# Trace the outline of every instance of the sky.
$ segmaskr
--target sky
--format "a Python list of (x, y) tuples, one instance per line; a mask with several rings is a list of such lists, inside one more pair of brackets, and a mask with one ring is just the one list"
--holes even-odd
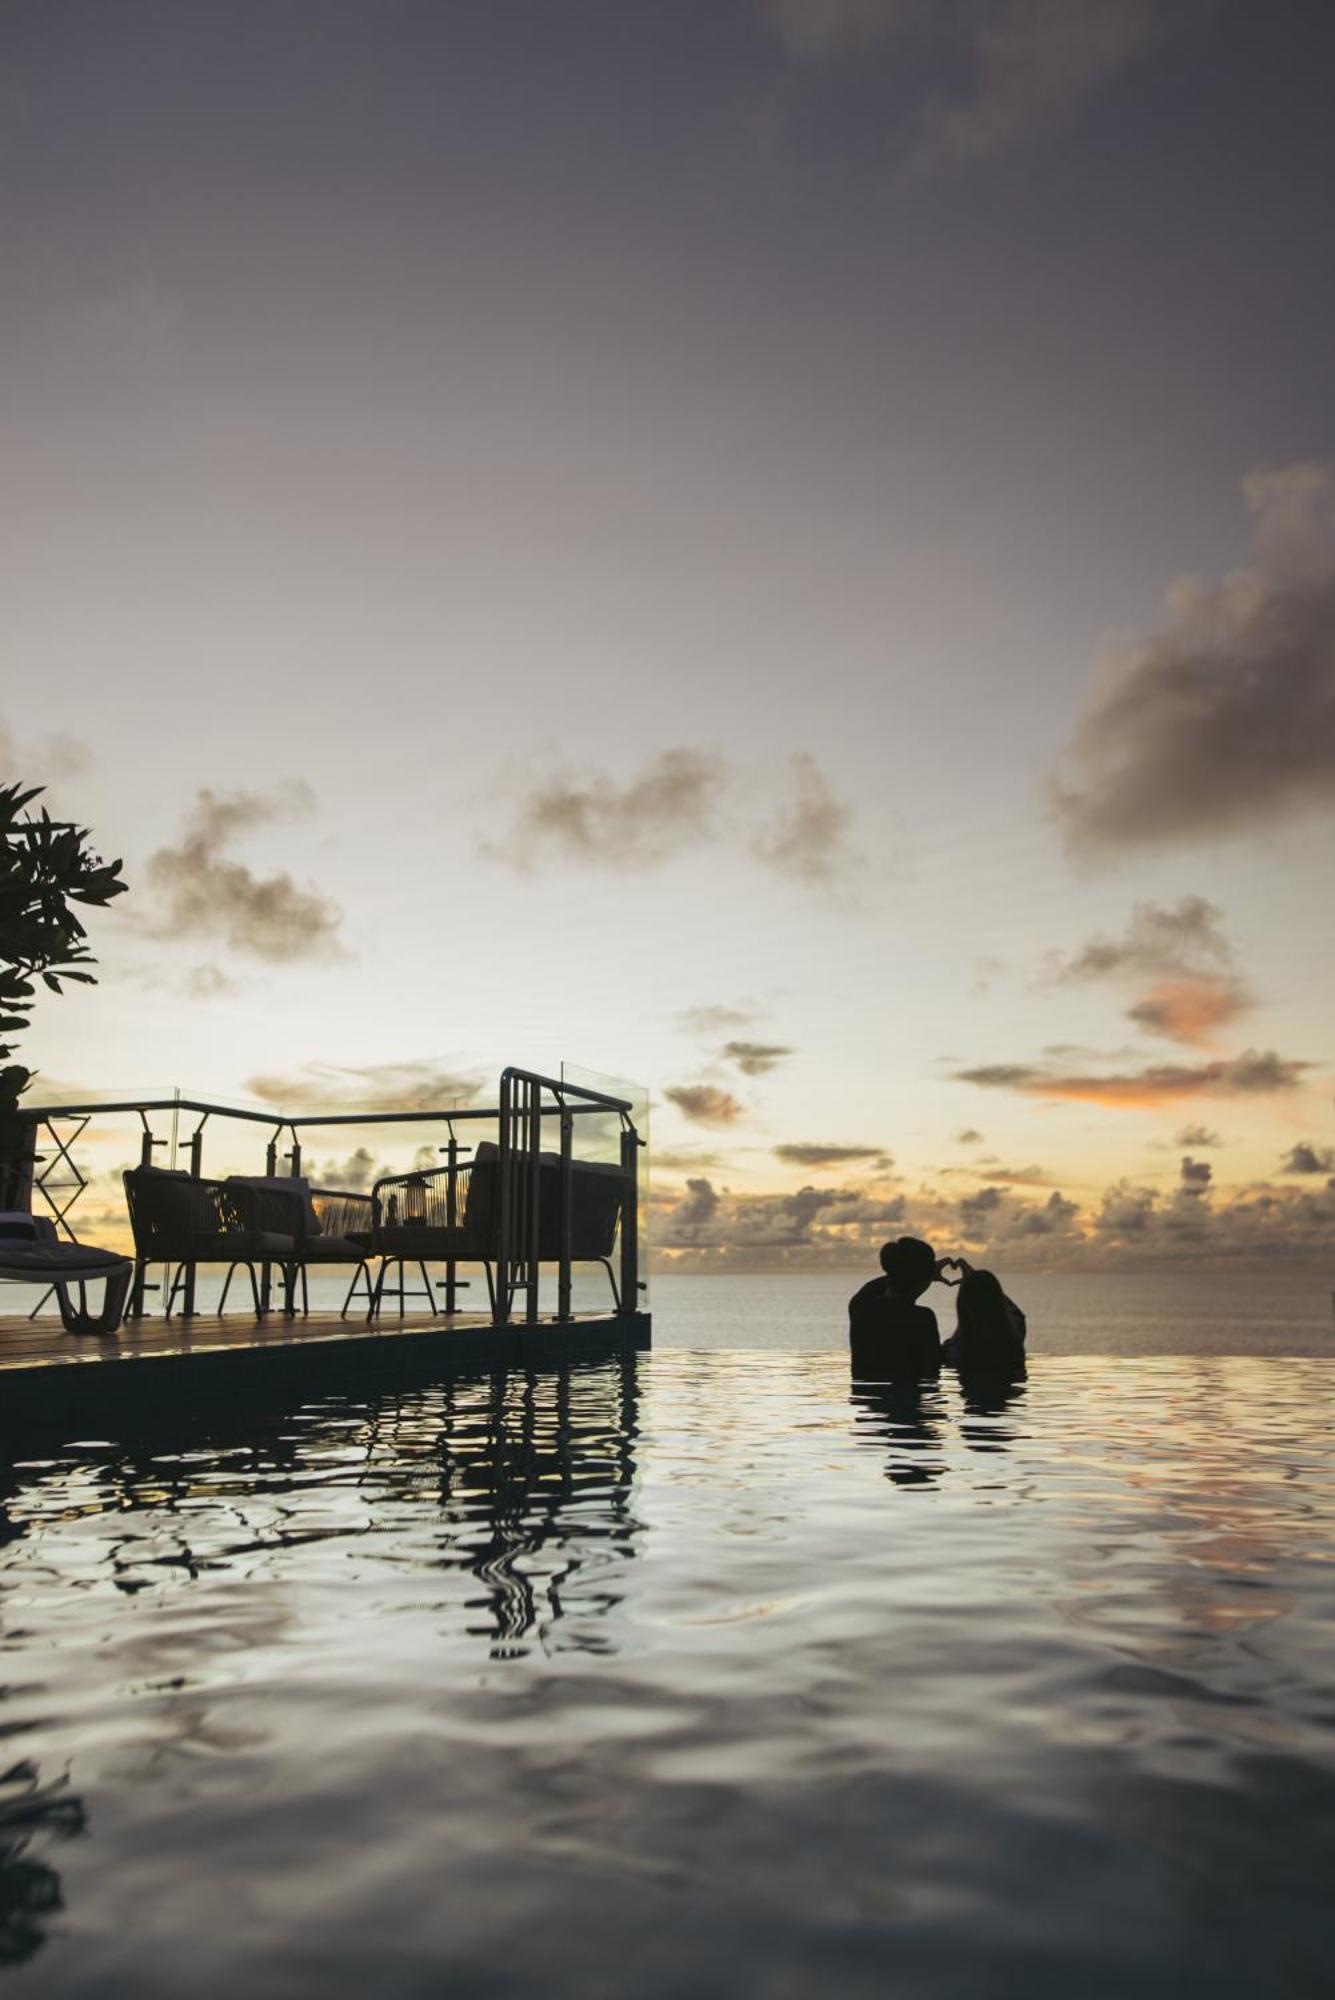
[[(276, 0), (6, 0), (0, 11), (0, 762), (124, 859), (130, 892), (92, 926), (101, 984), (43, 1006), (25, 1046), (47, 1100), (149, 1088), (281, 1107), (426, 1105), (474, 1099), (505, 1062), (639, 1078), (652, 1095), (654, 1254), (682, 1270), (851, 1267), (905, 1229), (1000, 1268), (1293, 1261), (1329, 1270), (1335, 1226), (1335, 942), (1328, 912), (1335, 823), (1335, 131), (1328, 113), (1335, 12), (1315, 0)], [(106, 1196), (126, 1138), (92, 1130), (88, 1157)]]

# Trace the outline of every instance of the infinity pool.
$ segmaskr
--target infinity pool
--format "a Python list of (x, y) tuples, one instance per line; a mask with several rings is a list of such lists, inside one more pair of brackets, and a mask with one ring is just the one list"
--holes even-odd
[(766, 1995), (1027, 1995), (1324, 1994), (1335, 1977), (1329, 1894), (1335, 1875), (1335, 1361), (1046, 1359), (1012, 1398), (970, 1405), (952, 1381), (916, 1397), (851, 1393), (842, 1355), (669, 1351), (620, 1362), (458, 1383), (365, 1402), (332, 1399), (199, 1433), (83, 1445), (5, 1469), (0, 1944), (15, 1990), (55, 1995)]

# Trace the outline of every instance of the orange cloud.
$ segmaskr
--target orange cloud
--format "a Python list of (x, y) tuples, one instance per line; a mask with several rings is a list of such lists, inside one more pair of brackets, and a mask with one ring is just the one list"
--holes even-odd
[(1058, 1072), (1027, 1064), (993, 1064), (955, 1072), (955, 1079), (990, 1088), (1002, 1088), (1055, 1101), (1073, 1101), (1123, 1108), (1156, 1108), (1200, 1096), (1274, 1095), (1296, 1089), (1313, 1065), (1307, 1061), (1280, 1058), (1276, 1053), (1249, 1050), (1234, 1058), (1193, 1065), (1181, 1064), (1150, 1065), (1133, 1072), (1100, 1076)]
[(1128, 1010), (1128, 1018), (1152, 1034), (1192, 1046), (1211, 1048), (1216, 1031), (1248, 1009), (1249, 997), (1236, 981), (1201, 976), (1162, 980)]

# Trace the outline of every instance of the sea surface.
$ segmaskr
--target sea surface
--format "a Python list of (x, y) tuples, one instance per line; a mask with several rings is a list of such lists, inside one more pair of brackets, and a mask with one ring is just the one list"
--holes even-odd
[[(64, 1439), (0, 1467), (0, 1968), (16, 1992), (48, 1996), (531, 1996), (946, 1997), (1323, 1996), (1335, 1989), (1335, 1358), (1322, 1294), (1195, 1288), (1196, 1313), (1158, 1288), (1018, 1282), (1035, 1352), (1026, 1384), (966, 1394), (953, 1376), (920, 1391), (855, 1390), (842, 1346), (846, 1279), (672, 1279), (656, 1286), (656, 1351), (602, 1363), (488, 1373), (391, 1394), (330, 1397), (132, 1437)], [(1209, 1351), (1207, 1330), (1260, 1344), (1252, 1354)], [(1292, 1351), (1268, 1352), (1288, 1311)]]
[[(1327, 1273), (1277, 1266), (1273, 1272), (1043, 1273), (998, 1273), (1027, 1314), (1030, 1352), (1071, 1354), (1244, 1353), (1335, 1357), (1335, 1241)], [(851, 1292), (876, 1269), (869, 1264), (867, 1271), (713, 1276), (658, 1274), (652, 1280), (655, 1345), (819, 1351), (846, 1342), (846, 1303)], [(936, 1311), (943, 1337), (954, 1328), (954, 1294), (938, 1285), (923, 1300)]]

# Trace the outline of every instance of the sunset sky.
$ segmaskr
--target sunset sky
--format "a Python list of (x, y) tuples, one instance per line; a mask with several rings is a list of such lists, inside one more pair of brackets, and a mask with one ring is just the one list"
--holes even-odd
[[(93, 925), (102, 984), (43, 1006), (26, 1047), (48, 1097), (154, 1087), (277, 1105), (442, 1103), (511, 1061), (641, 1078), (653, 1095), (655, 1247), (687, 1269), (850, 1264), (904, 1228), (1013, 1266), (1288, 1256), (1324, 1267), (1335, 1242), (1335, 473), (1334, 9), (1316, 0), (261, 0), (7, 0), (0, 12), (1, 760), (124, 858), (132, 892)], [(93, 1142), (102, 1172), (124, 1138)]]

